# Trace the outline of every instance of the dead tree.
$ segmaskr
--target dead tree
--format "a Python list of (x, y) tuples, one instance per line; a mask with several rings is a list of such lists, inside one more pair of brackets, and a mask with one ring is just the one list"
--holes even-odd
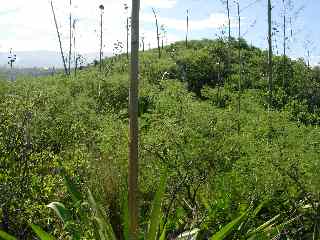
[(159, 59), (161, 58), (161, 54), (160, 41), (159, 29), (158, 18), (154, 8), (152, 8), (153, 13), (155, 18), (156, 29), (157, 39), (158, 55)]

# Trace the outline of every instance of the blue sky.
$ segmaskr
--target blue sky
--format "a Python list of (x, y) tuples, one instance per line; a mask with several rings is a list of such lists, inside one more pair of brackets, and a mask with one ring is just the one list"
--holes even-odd
[[(151, 9), (155, 8), (158, 14), (160, 24), (164, 24), (168, 32), (168, 42), (185, 39), (185, 26), (186, 10), (190, 9), (190, 38), (194, 39), (209, 38), (216, 38), (226, 26), (227, 21), (226, 14), (226, 6), (219, 0), (141, 0), (141, 32), (145, 37), (146, 43), (150, 43), (153, 48), (156, 44), (155, 26)], [(0, 52), (6, 52), (11, 48), (20, 51), (46, 50), (59, 51), (49, 0), (31, 0), (27, 1), (15, 0), (9, 1), (2, 1), (0, 13)], [(104, 21), (105, 41), (104, 52), (112, 52), (114, 42), (126, 40), (125, 25), (126, 13), (123, 7), (124, 2), (130, 4), (129, 0), (73, 0), (72, 12), (77, 21), (76, 29), (77, 43), (76, 48), (78, 52), (97, 52), (99, 39), (97, 34), (99, 19), (99, 11), (98, 7), (101, 3), (105, 5)], [(292, 7), (286, 9), (287, 13), (288, 53), (293, 57), (306, 57), (308, 47), (312, 53), (311, 60), (314, 64), (320, 61), (318, 43), (320, 37), (319, 18), (320, 0), (291, 0)], [(262, 48), (267, 48), (267, 0), (239, 0), (241, 8), (242, 32), (249, 43)], [(68, 4), (69, 0), (52, 0), (55, 6), (65, 51), (68, 45), (68, 15), (70, 8)], [(274, 26), (278, 26), (279, 32), (274, 37), (275, 52), (281, 52), (282, 36), (282, 17), (283, 9), (282, 0), (273, 0), (273, 18)], [(237, 14), (235, 0), (230, 0), (232, 23), (232, 35), (237, 36), (236, 18)], [(290, 0), (285, 0), (288, 4)]]
[[(293, 57), (307, 57), (307, 49), (309, 48), (312, 55), (312, 62), (317, 63), (320, 59), (320, 53), (317, 47), (320, 36), (320, 30), (319, 26), (320, 20), (319, 14), (320, 6), (320, 0), (293, 0), (290, 8), (286, 6), (287, 24), (287, 42), (288, 48), (287, 52)], [(242, 35), (248, 42), (262, 48), (267, 48), (267, 0), (240, 0), (241, 18), (242, 24)], [(177, 1), (175, 8), (159, 10), (161, 17), (176, 19), (185, 19), (186, 9), (190, 9), (190, 19), (196, 21), (209, 18), (211, 14), (226, 14), (226, 5), (219, 0), (210, 1), (206, 0), (184, 0), (182, 1)], [(279, 32), (274, 37), (274, 52), (282, 53), (283, 31), (283, 7), (282, 0), (273, 0), (273, 20), (274, 26), (278, 28)], [(208, 38), (213, 38), (221, 34), (221, 30), (227, 28), (225, 23), (225, 27), (213, 28), (207, 28), (191, 31), (190, 37), (195, 39)], [(231, 32), (234, 37), (238, 36), (237, 19), (237, 11), (235, 1), (230, 0), (230, 8), (233, 25)], [(183, 39), (185, 34), (184, 31), (171, 30), (179, 39)], [(151, 29), (151, 25), (147, 26)]]

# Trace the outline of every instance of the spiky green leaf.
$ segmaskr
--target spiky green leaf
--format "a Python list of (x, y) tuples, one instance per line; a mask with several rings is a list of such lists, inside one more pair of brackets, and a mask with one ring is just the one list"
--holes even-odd
[(40, 239), (41, 240), (54, 240), (54, 237), (49, 234), (43, 230), (43, 229), (38, 226), (34, 224), (31, 224), (31, 227), (36, 234)]
[(157, 236), (157, 232), (162, 215), (161, 212), (161, 201), (162, 203), (164, 192), (165, 194), (167, 175), (165, 174), (164, 173), (161, 177), (159, 187), (156, 193), (155, 197), (153, 201), (151, 214), (148, 232), (147, 235), (147, 240), (155, 240), (156, 236)]
[(47, 205), (47, 206), (52, 209), (54, 210), (54, 211), (57, 215), (62, 221), (64, 223), (72, 219), (71, 218), (70, 211), (67, 209), (65, 207), (62, 203), (58, 202), (53, 202)]
[(222, 240), (226, 238), (228, 236), (248, 217), (248, 211), (247, 211), (241, 215), (237, 218), (232, 221), (225, 226), (219, 231), (210, 238), (212, 240)]
[(15, 240), (18, 239), (13, 236), (1, 230), (0, 231), (0, 239), (3, 240)]

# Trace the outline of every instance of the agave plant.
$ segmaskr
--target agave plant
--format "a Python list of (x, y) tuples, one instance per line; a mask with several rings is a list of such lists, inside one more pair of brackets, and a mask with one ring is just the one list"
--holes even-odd
[[(77, 207), (79, 217), (81, 226), (90, 225), (94, 227), (93, 231), (94, 233), (94, 239), (101, 240), (117, 240), (111, 224), (105, 211), (101, 205), (97, 203), (90, 190), (88, 190), (87, 198), (77, 189), (76, 184), (71, 179), (63, 170), (65, 186), (72, 199), (73, 205)], [(162, 218), (161, 205), (165, 193), (166, 185), (167, 175), (163, 174), (160, 180), (159, 187), (155, 195), (152, 205), (148, 228), (145, 234), (147, 240), (155, 240), (159, 234), (159, 239), (165, 240), (165, 228), (162, 229), (161, 236), (158, 232), (159, 226)], [(52, 202), (46, 206), (52, 209), (63, 225), (67, 235), (69, 235), (74, 240), (83, 238), (80, 232), (75, 227), (75, 221), (73, 218), (73, 213), (71, 209), (66, 208), (64, 204), (60, 202)], [(40, 240), (51, 240), (55, 239), (53, 236), (46, 232), (39, 226), (32, 224), (30, 226)], [(124, 236), (126, 240), (129, 240), (128, 227), (128, 211), (126, 202), (123, 206), (122, 212), (124, 216), (123, 220), (124, 232)], [(0, 230), (0, 239), (7, 240), (16, 240), (16, 238), (7, 233)], [(88, 217), (87, 214), (86, 209), (91, 209)]]

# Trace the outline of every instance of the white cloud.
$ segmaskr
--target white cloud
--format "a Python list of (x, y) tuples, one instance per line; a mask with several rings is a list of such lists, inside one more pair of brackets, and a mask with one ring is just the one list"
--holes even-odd
[[(227, 24), (228, 20), (226, 15), (221, 13), (212, 13), (208, 18), (199, 20), (190, 20), (189, 22), (190, 30), (202, 30), (207, 29), (218, 28), (223, 26)], [(170, 29), (172, 29), (182, 31), (186, 31), (186, 20), (177, 19), (171, 18), (164, 18), (160, 16), (158, 19), (160, 24), (164, 24), (166, 26)], [(154, 16), (151, 14), (143, 14), (142, 16), (142, 20), (146, 22), (154, 22)]]
[[(44, 50), (59, 51), (59, 46), (49, 0), (31, 0), (27, 1), (15, 0), (5, 1), (1, 1), (0, 20), (0, 52), (7, 51), (12, 47), (15, 51)], [(99, 17), (100, 11), (98, 6), (103, 3), (105, 7), (104, 16), (104, 34), (105, 52), (112, 52), (113, 44), (118, 40), (124, 42), (126, 38), (126, 31), (125, 24), (127, 14), (124, 9), (124, 4), (127, 3), (130, 8), (131, 0), (72, 0), (74, 4), (72, 9), (73, 15), (78, 19), (76, 32), (77, 36), (77, 47), (80, 52), (95, 52), (99, 51)], [(64, 51), (67, 52), (68, 48), (68, 40), (69, 34), (68, 29), (69, 1), (63, 0), (53, 0), (53, 2), (62, 38)], [(141, 15), (143, 15), (144, 9), (148, 7), (163, 8), (172, 8), (177, 4), (177, 0), (142, 0), (141, 5)], [(155, 40), (152, 40), (151, 32), (143, 31), (143, 21), (141, 24), (141, 33), (145, 32), (146, 39), (150, 39), (153, 48)], [(173, 34), (167, 37), (172, 41), (178, 39)]]
[[(17, 51), (28, 50), (48, 50), (59, 51), (59, 47), (55, 27), (51, 10), (50, 1), (46, 0), (33, 0), (27, 1), (15, 0), (1, 2), (0, 21), (0, 51), (6, 51), (12, 47)], [(96, 52), (99, 48), (99, 37), (97, 31), (99, 28), (99, 17), (100, 11), (98, 7), (101, 3), (105, 5), (104, 18), (104, 37), (106, 45), (105, 51), (112, 51), (112, 42), (125, 39), (125, 25), (126, 17), (123, 5), (127, 0), (72, 0), (77, 5), (72, 8), (74, 17), (79, 19), (77, 25), (78, 47), (80, 51), (87, 52)], [(62, 0), (53, 0), (54, 6), (63, 40), (64, 49), (67, 50), (69, 33), (68, 32), (68, 20), (69, 8), (68, 1)]]
[(172, 8), (176, 6), (177, 2), (177, 0), (142, 0), (141, 7), (143, 8), (148, 6), (158, 8)]
[[(157, 46), (157, 37), (155, 31), (149, 31), (142, 29), (141, 34), (145, 39), (145, 48), (148, 49), (149, 47), (154, 48), (158, 47)], [(170, 33), (168, 33), (168, 35), (164, 40), (164, 45), (169, 44), (175, 42), (179, 40), (181, 40), (177, 35)]]

